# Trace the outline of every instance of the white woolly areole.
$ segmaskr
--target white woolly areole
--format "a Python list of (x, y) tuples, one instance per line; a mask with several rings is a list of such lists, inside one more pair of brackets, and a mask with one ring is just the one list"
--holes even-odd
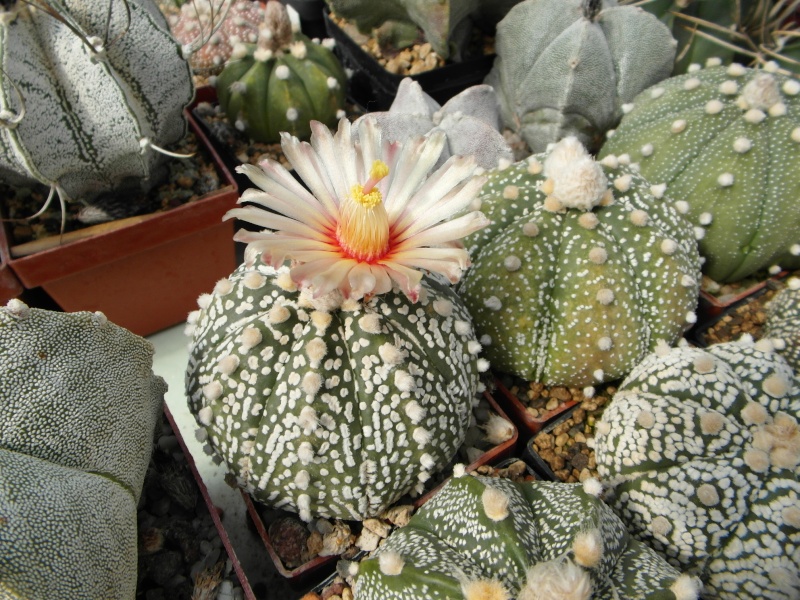
[(720, 500), (719, 495), (715, 487), (707, 483), (704, 483), (699, 486), (696, 493), (699, 501), (706, 506), (716, 506)]
[(302, 470), (297, 473), (295, 477), (294, 482), (298, 489), (302, 490), (306, 490), (310, 482), (310, 476), (307, 470)]
[(217, 370), (222, 374), (227, 375), (231, 375), (238, 367), (240, 363), (239, 357), (235, 355), (227, 355), (219, 359), (217, 366)]
[(653, 154), (654, 148), (652, 144), (649, 143), (644, 145), (640, 148), (640, 152), (644, 157), (648, 157), (652, 155)]
[(21, 300), (15, 298), (7, 301), (5, 308), (10, 315), (19, 319), (23, 319), (28, 317), (30, 313), (30, 307)]
[(461, 320), (457, 320), (454, 326), (456, 333), (462, 336), (467, 336), (471, 334), (472, 328), (471, 324), (467, 321)]
[(268, 318), (270, 323), (275, 324), (279, 324), (284, 322), (289, 319), (290, 315), (290, 311), (283, 305), (279, 304), (274, 304), (268, 312)]
[(706, 435), (716, 435), (721, 431), (724, 425), (724, 418), (720, 413), (713, 411), (702, 413), (700, 420), (701, 431)]
[(523, 225), (522, 230), (523, 234), (528, 237), (536, 237), (539, 233), (539, 227), (537, 223), (533, 222), (528, 222)]
[(772, 374), (764, 380), (762, 388), (769, 396), (776, 398), (784, 398), (789, 391), (789, 383), (784, 376), (777, 374)]
[(698, 600), (701, 589), (699, 581), (695, 578), (685, 574), (678, 576), (670, 587), (670, 591), (675, 595), (676, 600)]
[(667, 255), (672, 255), (678, 250), (678, 245), (676, 241), (671, 239), (664, 239), (660, 245), (661, 252)]
[(493, 445), (499, 445), (511, 439), (515, 432), (514, 426), (507, 420), (496, 414), (492, 413), (487, 421), (483, 426), (485, 433), (485, 437), (488, 442)]
[(588, 210), (599, 204), (608, 187), (608, 182), (601, 166), (590, 155), (576, 137), (570, 136), (556, 143), (544, 163), (544, 176), (552, 182), (552, 191), (549, 195), (555, 199), (564, 207)]
[(369, 313), (362, 316), (358, 321), (359, 327), (364, 331), (371, 334), (381, 334), (381, 324), (380, 315), (377, 313)]
[(723, 110), (724, 106), (722, 102), (716, 99), (713, 99), (706, 103), (704, 110), (707, 114), (712, 115), (719, 114)]
[(384, 575), (391, 576), (401, 575), (404, 565), (404, 560), (398, 552), (391, 550), (380, 553), (378, 557), (379, 568)]
[(683, 132), (686, 128), (687, 124), (686, 120), (682, 119), (678, 119), (673, 122), (670, 127), (670, 131), (674, 134), (678, 134)]
[(657, 536), (666, 536), (672, 529), (672, 524), (667, 518), (662, 515), (657, 515), (651, 522), (651, 531)]
[(761, 110), (767, 110), (782, 100), (778, 84), (774, 76), (764, 72), (756, 74), (744, 87), (740, 99), (745, 108), (753, 108)]
[(800, 93), (800, 82), (794, 79), (786, 80), (782, 86), (782, 90), (786, 95), (794, 96)]
[(602, 247), (596, 246), (591, 249), (589, 253), (589, 260), (596, 264), (603, 264), (607, 261), (608, 255), (606, 250)]
[(428, 444), (432, 439), (432, 435), (429, 431), (422, 427), (416, 427), (412, 433), (412, 437), (420, 446), (424, 446)]
[(299, 116), (298, 110), (295, 108), (291, 107), (286, 110), (285, 116), (286, 115), (287, 120), (292, 122), (297, 120)]
[(489, 371), (490, 365), (489, 361), (483, 358), (479, 358), (476, 364), (476, 366), (478, 371), (482, 373)]
[(313, 368), (316, 368), (327, 353), (327, 347), (324, 341), (320, 338), (314, 338), (307, 343), (304, 349), (305, 353), (311, 362)]
[(395, 371), (394, 378), (394, 383), (398, 390), (402, 392), (407, 392), (409, 393), (415, 389), (415, 378), (406, 371), (399, 369)]
[(470, 340), (467, 344), (467, 351), (469, 354), (476, 355), (483, 349), (480, 342), (476, 340)]
[(592, 529), (587, 531), (583, 531), (577, 534), (573, 542), (572, 549), (575, 562), (579, 565), (586, 568), (593, 568), (597, 566), (602, 558), (603, 554), (603, 542), (599, 530)]
[(583, 212), (578, 219), (578, 222), (580, 226), (588, 230), (592, 230), (596, 228), (599, 223), (599, 220), (597, 216), (594, 212)]
[(304, 393), (311, 396), (315, 396), (321, 388), (323, 381), (321, 374), (313, 371), (308, 371), (303, 377), (301, 386)]
[(640, 227), (646, 226), (649, 221), (649, 216), (647, 212), (641, 209), (637, 209), (632, 211), (629, 215), (630, 220), (633, 225)]
[[(254, 60), (264, 63), (270, 60), (273, 56), (273, 52), (268, 48), (263, 47), (259, 47), (254, 51), (253, 56)], [(285, 65), (280, 65), (287, 69), (287, 74), (286, 78), (288, 78), (288, 68), (285, 67)]]
[(464, 600), (508, 600), (512, 597), (499, 580), (493, 579), (476, 579), (461, 582), (461, 589)]
[(221, 396), (223, 392), (223, 388), (220, 382), (216, 380), (213, 380), (202, 387), (203, 395), (207, 400), (212, 401), (217, 400)]
[(481, 497), (483, 509), (487, 517), (496, 522), (502, 521), (507, 518), (509, 514), (508, 510), (509, 498), (506, 493), (492, 486), (486, 486)]
[(242, 279), (242, 282), (244, 286), (250, 289), (259, 289), (265, 285), (266, 281), (266, 277), (258, 271), (250, 271), (245, 274)]
[(650, 94), (651, 98), (654, 99), (658, 99), (664, 94), (665, 90), (663, 87), (656, 87), (651, 89)]
[(569, 560), (554, 559), (556, 560), (538, 563), (527, 570), (525, 585), (518, 595), (516, 600), (589, 600), (592, 595), (592, 585), (589, 573)]
[(800, 529), (800, 506), (786, 506), (782, 511), (781, 516), (783, 521), (787, 524), (793, 527)]
[(591, 496), (598, 498), (602, 495), (603, 489), (601, 482), (596, 478), (588, 478), (583, 482), (582, 486), (585, 493)]
[(493, 311), (499, 311), (502, 307), (502, 303), (500, 299), (496, 296), (490, 296), (484, 300), (484, 305), (489, 309)]
[(790, 135), (790, 139), (794, 142), (796, 143), (800, 143), (800, 127), (798, 127), (793, 129)]
[(521, 259), (516, 256), (512, 255), (505, 258), (503, 262), (505, 268), (510, 272), (514, 272), (520, 269), (521, 265)]
[(738, 82), (731, 80), (727, 80), (720, 84), (719, 89), (720, 93), (727, 95), (734, 95), (738, 93), (739, 89)]
[(411, 400), (406, 403), (404, 409), (407, 415), (413, 424), (417, 424), (422, 421), (427, 411), (415, 400)]
[(445, 299), (438, 299), (433, 301), (433, 305), (434, 311), (439, 315), (446, 318), (451, 316), (453, 312), (453, 304), (451, 300)]
[(656, 420), (655, 416), (652, 411), (646, 410), (642, 410), (637, 414), (636, 420), (638, 425), (645, 429), (651, 429), (656, 424)]
[(312, 406), (307, 405), (302, 408), (298, 417), (298, 423), (304, 430), (313, 432), (317, 429), (318, 425), (317, 413)]
[(507, 185), (503, 190), (503, 195), (504, 199), (513, 200), (517, 199), (519, 195), (519, 188), (514, 185)]
[(290, 71), (287, 65), (278, 65), (275, 69), (275, 74), (278, 79), (284, 80), (288, 79), (290, 75)]
[(213, 295), (206, 293), (204, 293), (199, 296), (197, 300), (197, 304), (200, 309), (207, 309), (210, 305), (213, 300)]
[(742, 65), (738, 63), (732, 63), (726, 70), (727, 74), (733, 77), (741, 77), (747, 73), (747, 69)]
[(199, 422), (205, 426), (210, 426), (212, 422), (213, 415), (213, 411), (211, 407), (206, 406), (200, 409), (197, 414)]
[(332, 315), (328, 312), (320, 311), (316, 310), (311, 312), (310, 317), (311, 323), (315, 326), (317, 333), (324, 333), (332, 321)]
[(399, 364), (404, 360), (404, 356), (401, 350), (389, 342), (387, 342), (378, 347), (378, 352), (384, 363), (391, 366)]
[(289, 292), (293, 292), (297, 290), (297, 284), (292, 280), (288, 270), (279, 272), (275, 279), (275, 284), (283, 290)]
[(297, 454), (301, 464), (306, 465), (310, 464), (314, 459), (314, 451), (312, 446), (310, 442), (306, 441), (301, 442), (298, 448)]

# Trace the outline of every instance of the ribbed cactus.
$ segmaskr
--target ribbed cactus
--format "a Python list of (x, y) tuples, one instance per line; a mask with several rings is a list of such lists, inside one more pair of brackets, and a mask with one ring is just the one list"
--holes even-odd
[(663, 187), (653, 188), (631, 168), (612, 158), (602, 163), (594, 161), (575, 138), (565, 138), (548, 153), (533, 156), (506, 169), (491, 172), (478, 200), (492, 224), (466, 239), (473, 263), (458, 288), (472, 314), (481, 343), (493, 368), (550, 385), (590, 385), (622, 377), (662, 339), (673, 342), (694, 319), (700, 278), (698, 253), (692, 230), (662, 197)]
[(332, 127), (344, 114), (346, 79), (343, 69), (331, 50), (323, 44), (313, 42), (300, 33), (294, 33), (285, 7), (276, 0), (271, 0), (266, 3), (264, 21), (256, 44), (241, 43), (235, 46), (230, 60), (215, 82), (219, 102), (230, 121), (254, 140), (267, 143), (279, 142), (281, 132), (287, 132), (306, 140), (311, 134), (310, 121), (315, 120)]
[(47, 600), (58, 598), (134, 599), (137, 579), (137, 535), (136, 510), (151, 452), (153, 432), (161, 410), (166, 383), (151, 372), (153, 351), (151, 343), (107, 321), (103, 314), (86, 312), (67, 314), (30, 308), (15, 299), (0, 311), (0, 521), (0, 596), (10, 599)]
[(588, 0), (525, 0), (511, 9), (497, 27), (495, 64), (485, 81), (497, 90), (504, 124), (521, 135), (535, 153), (544, 151), (549, 143), (574, 134), (591, 150), (598, 148), (606, 130), (614, 126), (622, 116), (622, 105), (630, 102), (639, 92), (671, 75), (675, 53), (675, 42), (666, 26), (655, 17), (637, 8), (626, 6), (618, 7), (614, 1)]
[(764, 330), (764, 337), (778, 340), (776, 347), (794, 370), (796, 374), (800, 375), (800, 277), (791, 277), (787, 282), (787, 287), (777, 293), (767, 305), (767, 318)]
[(640, 165), (641, 174), (655, 184), (667, 183), (670, 196), (697, 230), (701, 255), (705, 257), (703, 272), (716, 282), (735, 282), (762, 269), (776, 266), (793, 269), (800, 267), (800, 212), (796, 209), (800, 192), (800, 81), (765, 70), (755, 70), (733, 64), (729, 66), (712, 66), (667, 80), (641, 94), (626, 108), (627, 114), (601, 151), (601, 156), (625, 154)]
[(190, 69), (157, 6), (150, 0), (130, 0), (118, 3), (96, 0), (77, 2), (41, 2), (41, 6), (18, 0), (0, 3), (0, 176), (8, 181), (35, 180), (56, 190), (62, 200), (91, 201), (97, 194), (126, 187), (141, 187), (156, 183), (153, 171), (163, 156), (152, 148), (167, 146), (180, 140), (187, 132), (182, 112), (194, 95)]
[(461, 598), (468, 600), (511, 599), (524, 600), (648, 598), (668, 600), (697, 599), (699, 588), (696, 581), (681, 575), (645, 545), (630, 538), (623, 523), (599, 497), (601, 487), (597, 480), (588, 480), (583, 485), (546, 482), (515, 483), (509, 480), (465, 475), (451, 480), (415, 514), (407, 525), (394, 531), (374, 554), (360, 563), (354, 586), (356, 597), (365, 600), (393, 599), (402, 600)]
[(765, 339), (757, 343), (745, 338), (737, 342), (713, 345), (706, 349), (662, 347), (637, 365), (619, 389), (596, 428), (595, 452), (600, 476), (615, 488), (609, 501), (636, 537), (665, 555), (670, 562), (702, 578), (709, 598), (731, 599), (758, 598), (783, 599), (797, 598), (800, 591), (800, 446), (800, 387), (790, 368)]

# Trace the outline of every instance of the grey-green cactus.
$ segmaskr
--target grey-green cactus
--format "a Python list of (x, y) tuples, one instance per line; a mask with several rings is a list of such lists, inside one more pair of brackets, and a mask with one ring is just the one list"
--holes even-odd
[(797, 374), (800, 374), (800, 277), (790, 277), (787, 282), (787, 287), (777, 293), (767, 305), (767, 318), (764, 329), (764, 337), (773, 339), (777, 349), (784, 357)]
[(731, 599), (758, 598), (783, 599), (797, 598), (800, 591), (800, 446), (800, 386), (786, 362), (774, 350), (770, 341), (746, 339), (700, 349), (686, 346), (672, 349), (664, 346), (641, 362), (624, 381), (596, 428), (595, 449), (599, 474), (614, 490), (609, 502), (637, 538), (664, 554), (670, 562), (702, 578), (709, 598)]
[(68, 314), (30, 308), (14, 299), (0, 311), (0, 527), (0, 596), (7, 599), (46, 600), (58, 598), (134, 599), (136, 590), (137, 558), (136, 509), (151, 454), (153, 433), (162, 405), (166, 383), (151, 372), (153, 351), (151, 343), (109, 322), (102, 314), (85, 312)]
[(108, 1), (30, 3), (18, 0), (0, 4), (0, 176), (7, 181), (34, 180), (51, 187), (63, 201), (91, 201), (97, 194), (126, 187), (137, 188), (157, 183), (154, 171), (163, 156), (156, 150), (178, 141), (187, 133), (182, 111), (194, 96), (190, 69), (157, 6), (150, 0), (129, 0), (109, 5)]
[(664, 187), (652, 187), (632, 169), (615, 158), (600, 163), (593, 160), (575, 138), (566, 138), (554, 146), (551, 152), (533, 156), (506, 169), (491, 172), (478, 201), (492, 224), (466, 239), (473, 263), (457, 289), (471, 312), (486, 356), (496, 369), (550, 385), (590, 385), (622, 377), (662, 339), (673, 342), (694, 319), (700, 279), (699, 258), (692, 230), (672, 207), (659, 199)]
[(316, 516), (361, 519), (377, 515), (405, 493), (420, 490), (430, 476), (448, 464), (463, 441), (479, 386), (479, 370), (489, 368), (477, 355), (481, 345), (475, 340), (469, 315), (451, 288), (435, 279), (424, 276), (418, 304), (397, 290), (365, 300), (344, 300), (338, 290), (317, 298), (307, 289), (299, 291), (285, 267), (276, 271), (253, 256), (200, 301), (201, 310), (191, 316), (193, 338), (186, 384), (190, 405), (212, 450), (224, 460), (243, 488), (265, 504), (299, 513), (306, 522)]
[(705, 259), (703, 272), (716, 282), (734, 282), (763, 269), (774, 268), (800, 268), (800, 212), (795, 204), (800, 188), (800, 81), (768, 70), (756, 70), (733, 64), (729, 66), (711, 66), (664, 81), (639, 95), (626, 109), (627, 114), (602, 149), (600, 156), (625, 154), (640, 165), (641, 174), (655, 184), (666, 183), (672, 199), (696, 229), (701, 253)]
[(666, 26), (655, 17), (637, 8), (617, 5), (614, 1), (586, 0), (525, 0), (511, 9), (497, 27), (495, 64), (485, 81), (497, 90), (504, 124), (521, 135), (535, 153), (544, 151), (548, 144), (568, 136), (577, 136), (590, 150), (598, 149), (606, 130), (614, 126), (622, 116), (622, 106), (632, 101), (638, 93), (672, 74), (676, 43)]
[(300, 33), (294, 33), (285, 7), (276, 0), (269, 0), (266, 5), (263, 25), (255, 44), (242, 43), (235, 46), (230, 60), (215, 82), (219, 103), (231, 122), (254, 140), (267, 143), (279, 142), (281, 132), (287, 132), (306, 140), (311, 134), (310, 121), (315, 120), (332, 127), (344, 114), (346, 78), (343, 68), (329, 47), (312, 41)]
[(647, 598), (669, 600), (689, 600), (698, 597), (699, 586), (695, 580), (680, 574), (648, 547), (630, 537), (623, 523), (599, 497), (602, 489), (597, 480), (590, 479), (582, 484), (541, 482), (515, 483), (509, 480), (465, 475), (452, 479), (412, 517), (408, 525), (394, 531), (375, 553), (360, 563), (354, 582), (355, 596), (364, 600), (464, 599), (469, 600), (522, 600)]
[(425, 135), (438, 128), (445, 132), (447, 142), (437, 164), (442, 165), (451, 155), (475, 156), (477, 165), (485, 169), (496, 169), (500, 160), (513, 161), (513, 151), (500, 131), (501, 127), (497, 97), (493, 89), (487, 85), (471, 86), (450, 99), (442, 106), (422, 90), (421, 84), (410, 78), (404, 78), (400, 83), (396, 96), (389, 110), (382, 112), (370, 112), (369, 117), (374, 118), (387, 140), (404, 142), (419, 135)]

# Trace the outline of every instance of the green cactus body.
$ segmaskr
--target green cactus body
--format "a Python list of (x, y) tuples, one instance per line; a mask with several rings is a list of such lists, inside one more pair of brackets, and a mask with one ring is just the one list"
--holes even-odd
[(461, 599), (471, 600), (516, 598), (523, 600), (553, 598), (606, 599), (617, 598), (688, 599), (697, 597), (697, 585), (687, 577), (681, 575), (645, 545), (631, 539), (620, 519), (597, 496), (601, 488), (596, 480), (588, 480), (584, 485), (543, 482), (515, 483), (510, 480), (468, 476), (452, 479), (414, 515), (407, 525), (393, 532), (374, 554), (360, 563), (355, 580), (355, 596), (364, 600)]
[(666, 26), (653, 16), (639, 9), (606, 2), (601, 8), (599, 0), (525, 0), (511, 9), (497, 27), (496, 48), (497, 56), (492, 70), (484, 82), (496, 88), (505, 125), (520, 134), (534, 152), (543, 152), (548, 144), (571, 135), (577, 136), (590, 150), (598, 148), (606, 130), (614, 126), (622, 116), (622, 105), (631, 102), (638, 93), (672, 74), (675, 51), (675, 42)]
[(800, 277), (791, 277), (787, 283), (787, 287), (780, 291), (767, 305), (767, 318), (762, 336), (776, 340), (776, 347), (794, 370), (796, 374), (800, 374)]
[(700, 251), (705, 258), (703, 270), (712, 280), (731, 283), (773, 265), (792, 269), (800, 267), (800, 215), (795, 202), (800, 194), (800, 82), (782, 75), (735, 65), (705, 68), (667, 80), (641, 94), (626, 108), (628, 112), (602, 149), (600, 156), (625, 154), (640, 165), (640, 173), (652, 183), (666, 183), (671, 197), (698, 231)]
[[(149, 145), (167, 146), (183, 138), (187, 127), (182, 111), (194, 95), (190, 69), (157, 6), (149, 0), (132, 0), (114, 5), (110, 11), (107, 1), (94, 0), (85, 2), (46, 2), (65, 22), (24, 1), (5, 3), (0, 10), (0, 176), (8, 180), (35, 180), (57, 190), (62, 200), (89, 201), (100, 192), (155, 183), (150, 177), (156, 164), (164, 157)], [(114, 40), (105, 46), (103, 39)]]
[[(340, 63), (328, 47), (310, 40), (302, 34), (280, 29), (288, 27), (288, 17), (280, 3), (274, 0), (267, 3), (265, 22), (270, 35), (259, 32), (260, 41), (256, 44), (241, 44), (234, 48), (232, 58), (217, 78), (215, 84), (220, 105), (230, 120), (254, 140), (266, 143), (279, 142), (283, 131), (302, 139), (307, 139), (311, 133), (310, 121), (315, 120), (332, 127), (344, 114), (346, 77)], [(270, 21), (270, 15), (276, 13), (280, 13)]]
[[(603, 164), (593, 161), (574, 137), (560, 141), (549, 154), (535, 155), (504, 170), (491, 171), (480, 196), (481, 208), (492, 224), (465, 240), (473, 262), (458, 289), (471, 313), (486, 356), (494, 368), (549, 385), (590, 385), (622, 377), (661, 339), (674, 341), (694, 318), (699, 282), (699, 257), (691, 229), (672, 208), (652, 195), (664, 193), (662, 187), (651, 191), (650, 185), (630, 168), (612, 159)], [(592, 190), (590, 199), (585, 197), (584, 190)]]
[(800, 387), (791, 370), (766, 339), (756, 343), (746, 338), (740, 341), (701, 348), (662, 348), (639, 363), (619, 389), (596, 428), (595, 449), (600, 476), (615, 488), (610, 503), (636, 537), (666, 556), (670, 562), (703, 579), (709, 598), (731, 599), (754, 598), (786, 599), (798, 597), (800, 560), (800, 431), (796, 420), (800, 412)]
[(254, 256), (255, 267), (246, 263), (217, 285), (213, 294), (200, 297), (201, 310), (192, 316), (194, 335), (186, 384), (190, 405), (214, 452), (221, 456), (246, 490), (265, 504), (299, 513), (307, 521), (316, 516), (361, 519), (377, 515), (406, 492), (420, 490), (428, 477), (448, 464), (463, 441), (479, 386), (478, 371), (487, 368), (476, 356), (479, 350), (466, 309), (449, 287), (429, 277), (423, 278), (423, 292), (416, 304), (397, 291), (363, 301), (343, 300), (339, 291), (317, 298), (296, 289), (285, 268), (276, 272)]
[(160, 413), (166, 386), (162, 379), (151, 374), (153, 348), (147, 341), (107, 321), (102, 314), (85, 312), (68, 314), (32, 309), (15, 300), (0, 311), (0, 404), (2, 408), (0, 430), (0, 597), (13, 599), (92, 598), (135, 598), (137, 559), (136, 509), (151, 453), (153, 432)]

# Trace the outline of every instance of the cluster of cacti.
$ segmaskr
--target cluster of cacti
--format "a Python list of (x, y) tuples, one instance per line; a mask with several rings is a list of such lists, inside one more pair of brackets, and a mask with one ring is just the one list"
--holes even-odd
[(161, 410), (166, 383), (151, 372), (153, 348), (149, 342), (108, 321), (102, 314), (85, 312), (68, 314), (31, 308), (16, 299), (0, 310), (0, 491), (0, 596), (7, 599), (46, 600), (57, 598), (135, 598), (137, 575), (137, 507), (151, 453), (154, 428)]
[(761, 598), (784, 599), (797, 598), (800, 591), (800, 440), (800, 387), (791, 369), (766, 339), (756, 343), (746, 337), (737, 342), (714, 345), (704, 349), (685, 346), (672, 349), (665, 346), (646, 358), (627, 376), (596, 428), (595, 448), (598, 470), (605, 482), (614, 487), (609, 502), (634, 535), (667, 557), (670, 562), (702, 578), (708, 597), (724, 599)]
[(612, 157), (596, 163), (575, 138), (567, 138), (557, 143), (550, 152), (530, 157), (507, 168), (491, 172), (479, 198), (480, 208), (492, 223), (465, 240), (473, 263), (457, 289), (470, 311), (486, 355), (494, 369), (518, 375), (524, 379), (551, 384), (585, 386), (622, 377), (661, 340), (674, 341), (694, 321), (700, 280), (699, 257), (692, 229), (669, 204), (660, 199), (665, 189), (651, 186), (621, 159)]
[(144, 187), (157, 183), (150, 177), (162, 155), (155, 150), (181, 140), (187, 131), (183, 110), (193, 97), (191, 71), (162, 14), (151, 0), (129, 0), (109, 7), (108, 1), (33, 4), (19, 0), (0, 4), (0, 175), (8, 182), (37, 181), (57, 192), (61, 200), (89, 201), (99, 193), (126, 187)]
[(617, 6), (615, 2), (596, 0), (525, 0), (511, 9), (497, 27), (495, 63), (485, 82), (496, 88), (505, 125), (522, 136), (534, 152), (543, 152), (548, 144), (571, 135), (577, 136), (590, 150), (598, 149), (606, 130), (616, 125), (622, 116), (622, 106), (632, 101), (639, 92), (669, 76), (672, 71), (675, 54), (675, 42), (666, 26), (653, 16), (633, 7)]
[(219, 103), (231, 122), (254, 140), (267, 143), (279, 142), (281, 132), (286, 132), (301, 138), (308, 138), (311, 133), (310, 121), (316, 120), (332, 127), (344, 114), (346, 78), (343, 68), (329, 47), (312, 41), (298, 32), (294, 32), (285, 7), (277, 0), (269, 0), (265, 7), (264, 21), (255, 44), (242, 43), (235, 46), (230, 60), (215, 82)]
[(717, 282), (737, 281), (762, 269), (800, 268), (800, 213), (795, 206), (800, 190), (800, 81), (768, 70), (756, 70), (733, 64), (729, 66), (711, 66), (666, 80), (639, 95), (626, 108), (626, 115), (602, 149), (601, 156), (626, 154), (639, 165), (641, 174), (654, 184), (666, 183), (671, 199), (697, 230), (704, 273)]
[(442, 106), (422, 90), (421, 84), (410, 78), (403, 78), (389, 111), (368, 113), (370, 118), (374, 118), (388, 140), (404, 142), (418, 135), (424, 135), (438, 128), (445, 132), (447, 143), (438, 161), (442, 165), (450, 156), (459, 155), (474, 156), (479, 167), (487, 169), (496, 168), (500, 160), (513, 161), (513, 151), (500, 131), (501, 127), (497, 98), (493, 89), (487, 85), (472, 86), (454, 96)]
[(258, 39), (258, 31), (265, 12), (260, 2), (251, 0), (193, 0), (181, 6), (180, 13), (170, 18), (170, 25), (173, 35), (181, 43), (194, 71), (200, 74), (211, 74), (218, 73), (230, 58), (234, 47), (239, 43), (256, 43)]
[(776, 349), (781, 353), (796, 373), (800, 376), (800, 277), (790, 277), (787, 282), (787, 287), (778, 292), (767, 305), (767, 318), (764, 329), (763, 336), (772, 339), (776, 345)]
[(412, 517), (407, 525), (394, 531), (375, 553), (360, 563), (354, 584), (355, 596), (364, 600), (393, 598), (399, 600), (462, 598), (469, 600), (520, 600), (650, 598), (669, 600), (689, 600), (698, 598), (699, 586), (695, 580), (678, 572), (648, 547), (630, 537), (623, 523), (599, 497), (602, 489), (597, 480), (590, 479), (582, 484), (540, 482), (516, 483), (509, 480), (464, 475), (452, 479)]

